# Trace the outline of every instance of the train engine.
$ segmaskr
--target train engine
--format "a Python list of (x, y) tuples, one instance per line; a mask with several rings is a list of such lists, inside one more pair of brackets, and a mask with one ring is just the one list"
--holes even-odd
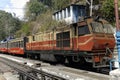
[(65, 27), (57, 27), (54, 29), (50, 31), (42, 33), (39, 33), (28, 37), (26, 44), (25, 51), (28, 56), (34, 56), (38, 58), (43, 60), (50, 61), (65, 62), (66, 60), (71, 64), (82, 64), (87, 62), (92, 63), (94, 68), (104, 67), (109, 66), (109, 61), (112, 57), (112, 54), (114, 49), (115, 43), (115, 39), (113, 35), (112, 27), (106, 20), (102, 19), (96, 19), (96, 20), (92, 18), (87, 18), (83, 20)]

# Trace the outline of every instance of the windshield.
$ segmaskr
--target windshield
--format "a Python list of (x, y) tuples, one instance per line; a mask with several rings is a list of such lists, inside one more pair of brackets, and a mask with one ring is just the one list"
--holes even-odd
[(96, 33), (104, 33), (104, 31), (101, 23), (97, 22), (93, 22), (91, 23), (92, 29), (92, 31)]
[(112, 29), (112, 25), (110, 24), (103, 24), (104, 32), (107, 33), (113, 33)]

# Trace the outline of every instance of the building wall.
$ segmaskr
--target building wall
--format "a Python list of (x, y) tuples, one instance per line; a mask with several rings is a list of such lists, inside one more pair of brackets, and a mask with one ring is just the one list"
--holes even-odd
[(64, 21), (69, 24), (78, 22), (79, 21), (79, 17), (84, 16), (85, 13), (84, 12), (83, 14), (81, 9), (84, 7), (82, 7), (78, 6), (80, 7), (76, 6), (70, 6), (68, 7), (63, 9), (57, 12), (53, 15), (53, 18), (58, 21)]

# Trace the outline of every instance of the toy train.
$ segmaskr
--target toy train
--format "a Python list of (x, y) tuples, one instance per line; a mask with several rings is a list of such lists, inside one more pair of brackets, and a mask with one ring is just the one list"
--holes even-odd
[(37, 58), (43, 60), (57, 62), (65, 62), (66, 60), (71, 64), (82, 64), (88, 62), (93, 64), (93, 67), (97, 68), (109, 66), (109, 61), (112, 57), (112, 53), (114, 49), (115, 43), (115, 39), (113, 35), (112, 28), (112, 27), (106, 20), (102, 19), (94, 20), (96, 19), (91, 18), (87, 18), (83, 20), (69, 25), (70, 26), (58, 27), (57, 27), (49, 31), (42, 33), (40, 33), (22, 38), (12, 39), (8, 41), (1, 43), (0, 44), (0, 51), (3, 53), (7, 53), (17, 55), (24, 55), (28, 57), (32, 57)]

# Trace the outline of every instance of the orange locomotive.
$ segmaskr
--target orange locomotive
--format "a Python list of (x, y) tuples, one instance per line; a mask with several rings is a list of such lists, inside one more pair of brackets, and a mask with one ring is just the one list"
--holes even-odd
[(64, 63), (67, 60), (71, 64), (82, 64), (88, 62), (93, 64), (93, 67), (97, 67), (96, 68), (109, 66), (109, 61), (112, 57), (112, 53), (115, 45), (115, 39), (113, 35), (112, 28), (112, 27), (108, 22), (103, 19), (99, 19), (95, 20), (92, 18), (87, 18), (79, 22), (71, 24), (72, 25), (61, 27), (57, 27), (48, 32), (40, 33), (22, 38), (13, 39), (0, 44), (0, 51), (4, 53), (8, 52), (8, 53), (16, 55), (25, 55), (28, 57), (37, 58), (42, 60), (51, 61), (55, 61)]
[(42, 59), (43, 60), (50, 61), (54, 61), (63, 62), (67, 59), (69, 63), (72, 63), (81, 64), (85, 62), (89, 62), (93, 64), (93, 67), (105, 67), (110, 65), (108, 63), (111, 58), (112, 58), (112, 54), (115, 44), (115, 39), (113, 35), (112, 28), (112, 26), (106, 21), (102, 19), (95, 20), (92, 18), (88, 18), (79, 22), (71, 24), (70, 26), (63, 27), (59, 27), (47, 32), (36, 34), (32, 36), (28, 36), (26, 40), (27, 41), (26, 44), (25, 51), (26, 55), (30, 57), (30, 56)]

